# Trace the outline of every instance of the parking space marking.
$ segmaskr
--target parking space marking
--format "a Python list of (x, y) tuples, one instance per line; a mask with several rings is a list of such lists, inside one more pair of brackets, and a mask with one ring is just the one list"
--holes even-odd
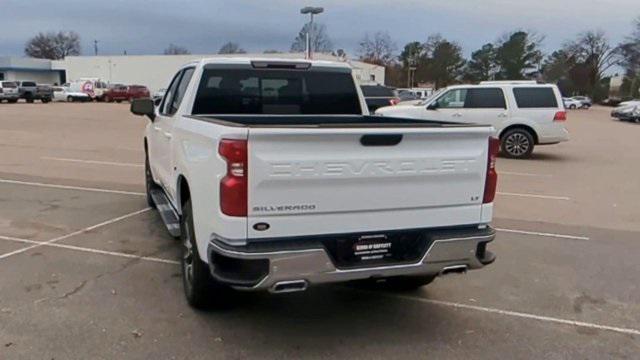
[(84, 163), (89, 164), (106, 165), (113, 166), (136, 167), (143, 168), (144, 164), (116, 162), (105, 161), (93, 160), (75, 159), (69, 158), (47, 157), (41, 157), (41, 159), (46, 160), (50, 160), (66, 162)]
[(53, 184), (34, 182), (22, 181), (6, 179), (0, 179), (0, 183), (10, 184), (31, 186), (51, 188), (88, 191), (119, 194), (127, 195), (146, 196), (146, 194), (141, 192), (136, 192), (117, 190), (97, 188), (88, 187), (84, 187), (64, 185)]
[(75, 236), (81, 234), (85, 233), (104, 226), (109, 225), (114, 223), (137, 215), (148, 211), (152, 208), (148, 207), (122, 216), (120, 216), (76, 231), (71, 233), (57, 237), (53, 239), (28, 246), (24, 248), (0, 255), (0, 260), (7, 258), (11, 256), (16, 255), (35, 248), (49, 244)]
[(498, 195), (504, 196), (525, 197), (544, 199), (553, 200), (560, 200), (567, 201), (571, 200), (571, 198), (564, 196), (545, 195), (533, 194), (518, 193), (504, 192), (497, 192)]
[(78, 251), (120, 257), (146, 261), (170, 264), (179, 265), (179, 261), (148, 256), (141, 256), (132, 254), (110, 251), (96, 249), (64, 244), (50, 243), (19, 238), (4, 236), (0, 235), (0, 240), (6, 240), (16, 242), (32, 244), (39, 244), (46, 247), (50, 247), (59, 248)]
[(550, 237), (567, 239), (578, 240), (589, 241), (590, 239), (589, 237), (581, 236), (570, 235), (550, 233), (540, 232), (521, 230), (512, 229), (498, 228), (493, 228), (496, 230), (502, 232), (515, 233), (517, 234), (530, 235), (546, 237)]
[(542, 177), (549, 178), (553, 177), (553, 175), (547, 174), (524, 173), (520, 172), (499, 171), (498, 170), (498, 174), (501, 175), (519, 176), (536, 177)]
[(566, 319), (515, 311), (466, 304), (446, 301), (429, 299), (405, 295), (395, 294), (381, 294), (388, 297), (397, 298), (424, 303), (441, 306), (451, 307), (461, 309), (477, 311), (494, 314), (552, 323), (579, 327), (600, 330), (608, 331), (630, 335), (640, 336), (640, 329), (626, 328), (579, 321)]

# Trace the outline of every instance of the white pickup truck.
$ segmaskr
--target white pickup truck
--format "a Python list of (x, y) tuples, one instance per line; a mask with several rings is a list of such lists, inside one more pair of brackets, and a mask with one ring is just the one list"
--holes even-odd
[(499, 145), (490, 126), (369, 116), (363, 96), (348, 64), (322, 61), (218, 58), (187, 64), (176, 73), (162, 100), (140, 99), (132, 103), (131, 112), (151, 118), (144, 135), (148, 205), (157, 207), (171, 235), (181, 238), (184, 289), (189, 304), (199, 308), (227, 298), (229, 289), (266, 290), (276, 293), (306, 290), (309, 285), (356, 280), (373, 280), (395, 286), (416, 287), (427, 284), (439, 275), (477, 269), (493, 262), (495, 257), (486, 247), (496, 234), (490, 227), (497, 179), (495, 160)]

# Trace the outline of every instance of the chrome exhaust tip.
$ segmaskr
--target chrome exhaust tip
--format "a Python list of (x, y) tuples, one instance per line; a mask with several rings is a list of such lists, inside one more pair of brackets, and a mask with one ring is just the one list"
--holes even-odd
[(269, 290), (272, 293), (286, 293), (304, 291), (308, 288), (308, 284), (306, 280), (295, 280), (291, 281), (283, 281), (275, 283)]
[(453, 274), (463, 274), (467, 272), (467, 265), (456, 265), (452, 266), (449, 266), (444, 268), (440, 271), (439, 276), (441, 276)]

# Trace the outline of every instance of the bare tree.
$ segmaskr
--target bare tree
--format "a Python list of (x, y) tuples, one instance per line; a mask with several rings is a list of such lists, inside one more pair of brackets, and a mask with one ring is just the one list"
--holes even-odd
[(56, 33), (52, 32), (45, 33), (41, 32), (26, 42), (24, 51), (25, 55), (36, 58), (40, 58), (56, 60), (65, 58), (67, 56), (80, 55), (81, 51), (80, 44), (80, 36), (75, 32), (71, 31), (67, 32), (60, 31)]
[(618, 63), (619, 49), (610, 45), (603, 31), (589, 31), (579, 34), (577, 39), (571, 42), (565, 43), (565, 51), (572, 56), (578, 63), (582, 63), (588, 67), (591, 80), (594, 84), (600, 80), (605, 72)]
[(190, 53), (188, 49), (184, 47), (170, 43), (168, 47), (164, 50), (164, 55), (189, 55)]
[(264, 54), (276, 54), (281, 53), (283, 52), (275, 49), (268, 49), (263, 51)]
[(315, 23), (314, 21), (312, 28), (308, 22), (304, 25), (295, 39), (291, 46), (291, 52), (304, 52), (306, 48), (306, 35), (310, 28), (309, 34), (311, 38), (311, 48), (312, 52), (331, 53), (333, 46), (332, 42), (327, 33), (326, 26), (323, 24)]
[(234, 42), (227, 42), (219, 49), (218, 54), (243, 54), (247, 52), (245, 50), (241, 48), (239, 44)]
[(394, 53), (397, 48), (395, 43), (392, 40), (388, 32), (382, 32), (380, 31), (375, 33), (371, 38), (367, 33), (359, 44), (359, 49), (360, 59), (365, 62), (380, 65), (389, 65), (394, 59)]

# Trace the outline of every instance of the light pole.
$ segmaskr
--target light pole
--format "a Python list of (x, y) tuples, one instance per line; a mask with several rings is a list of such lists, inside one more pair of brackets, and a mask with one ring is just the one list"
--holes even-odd
[(311, 36), (310, 32), (312, 31), (313, 27), (313, 20), (314, 16), (323, 12), (325, 10), (321, 7), (317, 7), (307, 6), (299, 10), (302, 15), (310, 14), (310, 20), (306, 35), (306, 48), (305, 57), (310, 60), (312, 57), (311, 40)]

